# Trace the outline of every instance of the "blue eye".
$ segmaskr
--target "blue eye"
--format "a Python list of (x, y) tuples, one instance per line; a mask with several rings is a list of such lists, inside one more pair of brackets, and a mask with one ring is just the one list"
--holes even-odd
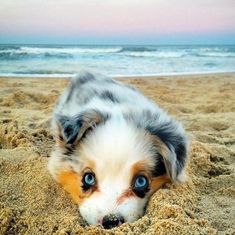
[(141, 175), (139, 176), (137, 176), (135, 180), (134, 187), (136, 189), (145, 189), (148, 185), (148, 181), (146, 177)]
[(86, 185), (91, 186), (95, 184), (96, 182), (95, 177), (93, 173), (85, 173), (84, 178), (83, 176), (83, 181)]

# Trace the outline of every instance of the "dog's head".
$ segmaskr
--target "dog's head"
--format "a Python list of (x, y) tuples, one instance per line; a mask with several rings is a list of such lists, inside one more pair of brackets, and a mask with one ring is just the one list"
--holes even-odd
[[(154, 192), (166, 182), (170, 180), (175, 181), (179, 180), (183, 173), (187, 151), (186, 138), (181, 126), (171, 119), (154, 124), (154, 117), (150, 118), (146, 113), (141, 113), (142, 119), (136, 116), (132, 117), (130, 115), (113, 117), (108, 114), (93, 110), (90, 110), (73, 117), (58, 116), (54, 126), (56, 139), (56, 145), (49, 163), (49, 170), (57, 181), (70, 193), (74, 200), (79, 206), (80, 212), (84, 219), (90, 224), (102, 224), (105, 228), (109, 228), (120, 225), (124, 222), (131, 222), (136, 220), (143, 215), (147, 202), (152, 193)], [(146, 121), (142, 116), (145, 115)]]

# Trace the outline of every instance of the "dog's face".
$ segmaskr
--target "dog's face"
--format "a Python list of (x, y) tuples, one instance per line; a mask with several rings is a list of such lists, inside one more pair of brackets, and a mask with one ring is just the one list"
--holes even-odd
[(75, 202), (79, 205), (79, 209), (82, 216), (89, 224), (101, 224), (106, 228), (116, 227), (124, 222), (131, 222), (136, 220), (143, 215), (146, 205), (150, 196), (154, 192), (166, 182), (170, 179), (174, 180), (181, 172), (180, 166), (177, 162), (175, 149), (171, 144), (167, 146), (162, 140), (152, 133), (149, 129), (137, 127), (124, 119), (116, 119), (93, 111), (84, 114), (71, 120), (60, 117), (56, 135), (57, 137), (57, 144), (49, 164), (49, 168), (52, 174), (56, 179), (71, 195)]

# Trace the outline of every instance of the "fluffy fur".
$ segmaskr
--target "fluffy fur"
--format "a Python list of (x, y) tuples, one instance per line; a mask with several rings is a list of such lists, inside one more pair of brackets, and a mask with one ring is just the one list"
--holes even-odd
[[(182, 125), (170, 117), (154, 103), (134, 88), (100, 75), (96, 75), (86, 72), (82, 72), (77, 77), (73, 78), (57, 104), (53, 115), (52, 128), (56, 140), (56, 144), (49, 161), (49, 169), (52, 175), (72, 196), (75, 202), (79, 204), (80, 213), (89, 224), (102, 224), (108, 228), (119, 225), (126, 221), (134, 221), (143, 215), (145, 206), (149, 198), (161, 185), (170, 180), (174, 182), (181, 181), (184, 175), (184, 168), (187, 156), (187, 139)], [(148, 181), (148, 186), (143, 190), (136, 190), (134, 186), (137, 175), (143, 175)], [(96, 181), (90, 188), (83, 184), (85, 172), (92, 172)], [(117, 223), (107, 219), (108, 214), (116, 216)]]

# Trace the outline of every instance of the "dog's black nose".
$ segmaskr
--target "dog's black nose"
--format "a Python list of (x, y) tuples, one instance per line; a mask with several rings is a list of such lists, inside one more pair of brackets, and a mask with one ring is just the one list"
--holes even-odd
[(124, 223), (124, 218), (122, 216), (111, 214), (104, 216), (102, 223), (103, 227), (106, 229), (110, 229), (117, 226), (122, 225), (120, 224)]

